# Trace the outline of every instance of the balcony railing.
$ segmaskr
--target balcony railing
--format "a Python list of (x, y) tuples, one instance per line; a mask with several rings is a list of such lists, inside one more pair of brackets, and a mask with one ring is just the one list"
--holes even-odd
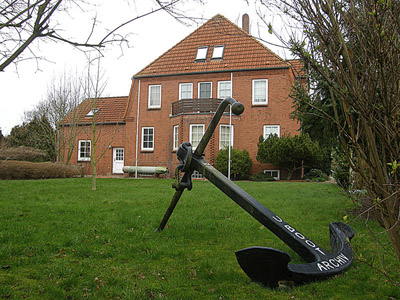
[[(211, 98), (205, 99), (186, 99), (175, 102), (172, 103), (172, 115), (186, 114), (201, 113), (214, 113), (223, 99)], [(228, 106), (226, 112), (229, 112), (229, 108)]]

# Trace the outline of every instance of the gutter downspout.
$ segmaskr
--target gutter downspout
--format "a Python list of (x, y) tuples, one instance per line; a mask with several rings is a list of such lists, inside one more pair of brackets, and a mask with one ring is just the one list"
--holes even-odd
[(139, 131), (139, 121), (140, 103), (140, 80), (139, 78), (138, 87), (138, 97), (137, 112), (137, 116), (136, 133), (136, 151), (135, 166), (136, 168), (135, 173), (135, 177), (137, 180), (137, 174), (138, 174), (137, 170), (138, 162), (138, 149)]
[(228, 148), (229, 146), (228, 153), (228, 178), (230, 181), (231, 169), (231, 148), (232, 128), (232, 105), (229, 105), (230, 109), (229, 126), (229, 139)]
[[(230, 105), (230, 110), (229, 129), (229, 141), (228, 148), (229, 146), (228, 153), (228, 179), (230, 179), (231, 169), (231, 156), (232, 138), (232, 105)], [(233, 74), (231, 71), (231, 98), (233, 95)]]

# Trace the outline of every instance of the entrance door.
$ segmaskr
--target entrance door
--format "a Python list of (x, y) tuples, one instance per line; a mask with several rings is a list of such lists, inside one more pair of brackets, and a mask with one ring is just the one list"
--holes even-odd
[(124, 163), (124, 148), (113, 148), (113, 173), (117, 173), (122, 174), (123, 172), (122, 167), (123, 169)]

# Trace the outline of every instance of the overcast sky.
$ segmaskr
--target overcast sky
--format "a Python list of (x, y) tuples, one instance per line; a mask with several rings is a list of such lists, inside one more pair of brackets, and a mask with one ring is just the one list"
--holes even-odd
[[(4, 134), (8, 134), (15, 125), (21, 124), (24, 112), (31, 109), (45, 97), (47, 88), (52, 78), (66, 71), (76, 73), (84, 72), (86, 64), (86, 58), (81, 52), (66, 44), (47, 42), (38, 42), (32, 49), (41, 56), (45, 57), (47, 61), (26, 61), (19, 64), (17, 73), (15, 67), (11, 65), (0, 73), (0, 128)], [(187, 36), (205, 21), (202, 21), (200, 25), (185, 26), (175, 20), (165, 12), (158, 12), (134, 22), (124, 29), (123, 33), (130, 33), (130, 47), (123, 47), (123, 53), (117, 45), (105, 51), (105, 55), (101, 62), (107, 81), (107, 86), (103, 96), (123, 96), (129, 94), (132, 76)], [(250, 14), (250, 31), (253, 36), (259, 36), (260, 29), (263, 38), (274, 43), (278, 43), (265, 29), (265, 25), (258, 19), (253, 0), (249, 0), (249, 6), (245, 0), (205, 0), (205, 5), (195, 4), (188, 1), (181, 7), (188, 15), (200, 18), (209, 19), (217, 14), (221, 14), (237, 25), (241, 27), (241, 16), (245, 13)], [(101, 26), (111, 28), (133, 16), (143, 13), (151, 9), (149, 0), (131, 0), (130, 4), (127, 0), (113, 1), (99, 0), (98, 18), (104, 21)], [(66, 34), (72, 37), (85, 35), (90, 29), (90, 19), (93, 13), (89, 11), (82, 12), (74, 9), (69, 16), (63, 16), (60, 26), (67, 29)], [(270, 14), (267, 21), (273, 23), (275, 28), (279, 27), (279, 18)], [(282, 49), (270, 45), (266, 45), (285, 59), (285, 54)]]

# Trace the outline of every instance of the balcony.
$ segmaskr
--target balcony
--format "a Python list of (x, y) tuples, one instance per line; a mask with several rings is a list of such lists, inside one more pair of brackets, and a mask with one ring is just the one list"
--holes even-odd
[[(173, 102), (171, 107), (173, 116), (184, 114), (193, 114), (204, 113), (202, 114), (214, 113), (223, 99), (211, 98), (207, 98), (205, 99), (186, 99), (175, 102)], [(229, 112), (229, 105), (225, 111), (225, 112)]]

